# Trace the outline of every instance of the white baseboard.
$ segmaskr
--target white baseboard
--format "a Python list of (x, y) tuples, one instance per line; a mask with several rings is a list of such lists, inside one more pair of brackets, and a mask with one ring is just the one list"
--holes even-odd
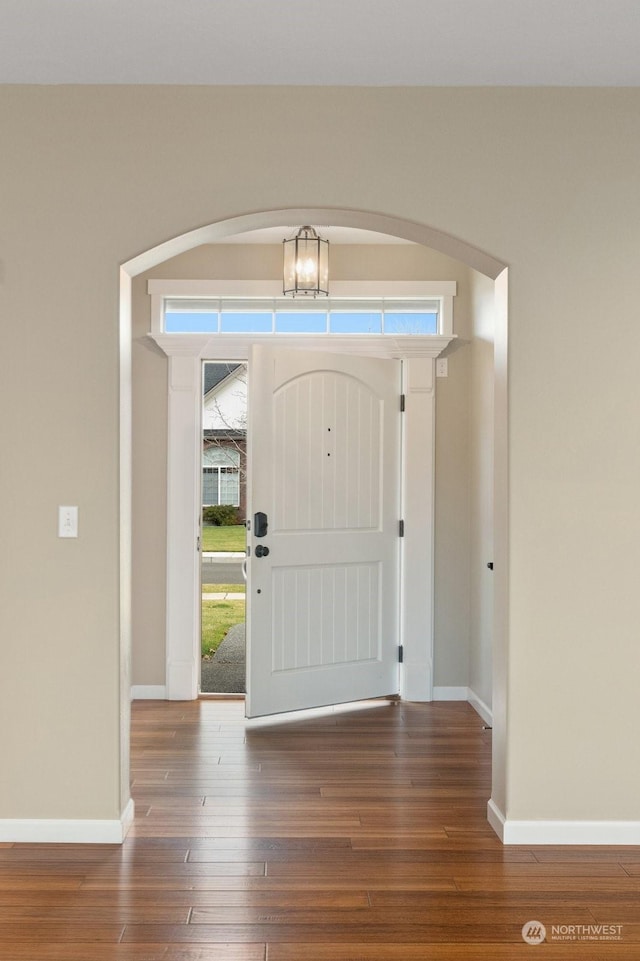
[(552, 820), (507, 820), (491, 799), (487, 807), (488, 822), (505, 845), (640, 845), (640, 821), (590, 821), (584, 820), (574, 821)]
[(74, 843), (97, 844), (121, 844), (124, 840), (133, 820), (134, 814), (134, 802), (130, 799), (120, 819), (107, 820), (97, 819), (0, 819), (0, 842), (11, 843)]
[(471, 705), (483, 720), (489, 727), (493, 727), (493, 720), (492, 709), (484, 702), (477, 695), (470, 687), (468, 690), (468, 700)]
[(135, 814), (135, 805), (133, 799), (130, 798), (121, 816), (122, 838), (122, 842), (125, 839), (133, 823)]
[(445, 686), (435, 686), (433, 689), (433, 701), (467, 701), (476, 711), (489, 727), (493, 727), (492, 711), (475, 693), (471, 688), (463, 686), (458, 687), (454, 686), (449, 687)]
[(433, 700), (438, 701), (468, 701), (469, 690), (468, 687), (461, 687), (434, 686), (433, 691)]
[(154, 700), (166, 700), (166, 685), (131, 685), (131, 700), (151, 699)]
[(487, 819), (490, 825), (497, 835), (500, 840), (504, 843), (504, 834), (505, 818), (502, 812), (497, 806), (491, 798), (487, 804)]

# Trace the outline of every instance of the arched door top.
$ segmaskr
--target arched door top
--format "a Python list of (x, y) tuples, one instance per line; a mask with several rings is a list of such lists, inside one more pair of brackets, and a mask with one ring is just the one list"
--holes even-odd
[(134, 276), (158, 264), (198, 246), (214, 242), (252, 230), (302, 223), (311, 223), (321, 226), (342, 226), (368, 230), (401, 238), (436, 250), (461, 262), (495, 280), (507, 265), (491, 255), (456, 237), (426, 225), (382, 214), (350, 209), (304, 207), (256, 212), (227, 219), (195, 229), (163, 243), (135, 257), (123, 264), (123, 268), (130, 276)]

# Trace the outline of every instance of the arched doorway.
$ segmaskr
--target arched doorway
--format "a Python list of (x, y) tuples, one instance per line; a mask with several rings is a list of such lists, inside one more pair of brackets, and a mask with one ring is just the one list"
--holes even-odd
[[(255, 213), (212, 224), (171, 240), (133, 259), (123, 266), (123, 328), (127, 327), (128, 284), (135, 275), (168, 258), (202, 244), (265, 227), (285, 227), (289, 224), (310, 222), (320, 225), (348, 226), (404, 238), (454, 257), (490, 278), (495, 285), (496, 335), (495, 399), (496, 403), (496, 439), (494, 463), (495, 495), (495, 605), (493, 638), (494, 654), (494, 741), (497, 749), (494, 761), (494, 778), (503, 767), (506, 691), (505, 663), (506, 637), (505, 619), (507, 592), (506, 569), (507, 538), (506, 495), (506, 348), (507, 340), (506, 290), (507, 274), (503, 263), (456, 238), (420, 224), (378, 214), (340, 209), (300, 208)], [(505, 807), (500, 802), (503, 777), (499, 774), (494, 792), (499, 807)], [(168, 615), (179, 620), (182, 614), (174, 602)], [(126, 450), (126, 412), (124, 417), (123, 443)], [(181, 361), (175, 366), (184, 372), (186, 365)], [(123, 459), (124, 476), (127, 470), (126, 453)], [(125, 508), (122, 515), (125, 528), (127, 513)]]

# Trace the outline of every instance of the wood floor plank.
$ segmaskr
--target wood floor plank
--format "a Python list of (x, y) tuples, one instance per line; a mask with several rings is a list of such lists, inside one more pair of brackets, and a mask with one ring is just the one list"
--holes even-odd
[(122, 926), (127, 923), (162, 923), (187, 924), (191, 914), (190, 907), (184, 906), (180, 907), (150, 904), (135, 904), (127, 903), (108, 906), (98, 905), (77, 904), (73, 906), (52, 905), (48, 906), (40, 902), (34, 906), (0, 904), (0, 927), (11, 922), (64, 922), (72, 924), (83, 924), (98, 925), (105, 924)]
[(473, 847), (466, 841), (451, 837), (447, 834), (441, 839), (431, 834), (387, 836), (357, 836), (351, 838), (352, 850), (362, 853), (367, 852), (373, 853), (377, 852), (428, 851), (435, 855), (436, 852), (448, 853), (458, 852), (472, 861), (476, 855), (494, 854), (500, 859), (507, 861), (521, 861), (534, 862), (536, 858), (530, 849), (502, 845), (496, 837), (482, 836), (474, 838)]
[[(10, 922), (0, 925), (0, 942), (7, 942), (11, 943), (22, 940), (37, 940), (46, 943), (54, 942), (93, 941), (119, 942), (127, 928), (120, 924), (93, 923), (88, 926), (83, 922), (74, 924), (63, 922), (35, 922), (31, 921), (26, 923)], [(184, 929), (190, 925), (183, 925)]]
[(43, 875), (39, 877), (26, 874), (22, 876), (14, 875), (0, 878), (0, 892), (19, 890), (25, 892), (25, 896), (28, 896), (27, 892), (42, 891), (72, 891), (79, 890), (85, 879), (85, 875), (77, 875), (72, 877), (60, 878), (53, 876)]
[[(398, 924), (394, 922), (369, 924), (365, 921), (342, 924), (335, 923), (329, 928), (322, 923), (293, 925), (288, 921), (284, 923), (233, 924), (192, 924), (179, 926), (163, 925), (127, 925), (122, 942), (153, 940), (165, 940), (171, 943), (214, 943), (226, 940), (232, 943), (263, 940), (270, 945), (295, 939), (308, 944), (325, 942), (329, 937), (343, 944), (374, 942), (384, 944), (420, 943), (424, 946), (440, 943), (450, 944), (463, 943), (485, 944), (504, 943), (522, 944), (522, 923), (480, 923), (472, 924), (414, 923)], [(636, 952), (640, 951), (640, 929), (627, 925), (624, 930), (627, 943), (635, 943)]]
[[(347, 945), (338, 941), (310, 944), (306, 942), (293, 942), (269, 945), (266, 961), (361, 961), (532, 961), (532, 947), (526, 944), (502, 943), (497, 942), (477, 944), (452, 943), (429, 944), (427, 949), (424, 943), (395, 945), (376, 943), (353, 943)], [(603, 945), (573, 944), (554, 945), (546, 943), (541, 948), (545, 961), (608, 961), (638, 961), (638, 944), (607, 944), (603, 954)]]
[(143, 823), (136, 823), (132, 829), (132, 836), (149, 838), (161, 833), (167, 837), (188, 838), (198, 834), (203, 837), (213, 838), (218, 837), (260, 836), (321, 837), (326, 833), (339, 833), (346, 837), (350, 837), (358, 823), (353, 819), (341, 824), (337, 821), (325, 823), (293, 821), (285, 825), (281, 824), (272, 826), (261, 823), (248, 826), (236, 824), (221, 825), (213, 821), (186, 819), (169, 820), (165, 818), (153, 820), (151, 816)]
[[(492, 862), (464, 862), (453, 865), (436, 862), (396, 862), (385, 863), (384, 870), (389, 883), (397, 876), (405, 881), (412, 878), (451, 878), (455, 876), (456, 881), (494, 880), (504, 885), (513, 881), (521, 880), (546, 882), (563, 878), (578, 879), (583, 876), (590, 879), (615, 878), (623, 882), (629, 880), (619, 864), (607, 862), (591, 862), (584, 864), (566, 864), (562, 862), (549, 864), (510, 862), (496, 864)], [(354, 859), (346, 863), (337, 865), (321, 862), (293, 863), (267, 862), (267, 873), (269, 877), (291, 880), (300, 878), (306, 881), (325, 880), (331, 876), (339, 883), (341, 877), (375, 879), (379, 877), (379, 869), (377, 864), (368, 860)]]
[[(184, 911), (194, 907), (240, 907), (273, 908), (284, 910), (288, 908), (367, 908), (371, 902), (371, 895), (367, 892), (355, 890), (313, 890), (301, 892), (290, 887), (282, 890), (226, 889), (202, 890), (187, 886), (181, 890), (174, 887), (167, 890), (161, 890), (144, 886), (136, 890), (124, 889), (115, 885), (110, 889), (104, 888), (86, 889), (75, 893), (71, 905), (69, 898), (59, 892), (43, 894), (38, 893), (37, 905), (25, 905), (24, 893), (16, 892), (0, 894), (0, 907), (10, 909), (67, 911), (87, 912), (87, 916), (92, 916), (95, 908), (115, 908), (127, 911), (151, 909), (165, 912), (165, 921), (179, 923)], [(180, 918), (170, 919), (167, 914), (173, 911), (180, 912)]]
[(536, 878), (524, 876), (519, 878), (507, 877), (485, 877), (472, 879), (460, 877), (456, 877), (456, 887), (463, 892), (493, 893), (500, 892), (553, 892), (566, 894), (571, 893), (576, 897), (592, 892), (594, 900), (600, 898), (604, 894), (618, 893), (622, 897), (635, 893), (640, 895), (640, 883), (633, 878), (607, 877), (595, 879), (591, 876), (577, 876), (567, 875), (562, 878), (552, 878), (548, 877)]
[[(334, 848), (323, 849), (319, 847), (310, 853), (314, 863), (338, 862), (343, 864), (368, 863), (384, 868), (388, 864), (400, 864), (409, 862), (453, 865), (464, 863), (534, 863), (528, 852), (505, 852), (481, 849), (470, 853), (459, 848), (451, 850), (432, 844), (430, 845), (381, 850), (376, 849), (347, 853), (346, 849)], [(231, 848), (221, 849), (216, 853), (204, 852), (196, 852), (188, 859), (194, 863), (237, 862), (247, 861), (248, 857), (247, 852), (242, 850), (237, 851)], [(307, 863), (310, 859), (310, 854), (304, 850), (276, 849), (268, 854), (269, 863), (281, 862), (286, 863), (300, 862)], [(254, 851), (254, 857), (265, 856), (265, 851)], [(236, 839), (228, 838), (226, 842), (231, 843)], [(451, 867), (449, 873), (454, 874), (454, 868)]]
[(580, 862), (612, 860), (616, 860), (626, 869), (627, 864), (640, 863), (640, 847), (620, 846), (565, 846), (557, 847), (537, 846), (532, 850), (537, 861), (544, 862), (554, 861), (575, 862)]
[(91, 876), (93, 880), (125, 878), (142, 881), (158, 878), (158, 865), (163, 863), (167, 875), (174, 880), (184, 880), (192, 881), (198, 878), (218, 877), (222, 878), (243, 877), (259, 877), (265, 874), (265, 862), (245, 859), (240, 861), (232, 862), (221, 859), (213, 859), (205, 864), (188, 860), (178, 863), (168, 862), (128, 864), (123, 866), (118, 864), (107, 864), (95, 869)]
[(345, 853), (353, 849), (349, 838), (324, 836), (320, 839), (307, 837), (301, 837), (285, 838), (276, 836), (270, 837), (256, 837), (232, 838), (217, 837), (212, 839), (206, 838), (192, 838), (188, 839), (189, 850), (188, 859), (198, 853), (208, 854), (223, 850), (254, 852), (261, 852), (261, 857), (267, 852), (281, 851), (285, 852), (308, 851), (314, 853), (318, 850), (338, 850)]
[[(327, 932), (341, 926), (362, 924), (373, 925), (386, 925), (391, 915), (388, 905), (377, 907), (364, 907), (357, 909), (346, 909), (309, 906), (305, 908), (294, 908), (288, 907), (280, 909), (257, 907), (195, 907), (189, 924), (225, 925), (229, 923), (241, 925), (271, 924), (304, 925), (323, 925)], [(513, 922), (513, 909), (509, 906), (500, 906), (477, 904), (473, 906), (436, 906), (429, 909), (422, 906), (396, 908), (392, 918), (399, 931), (407, 925), (424, 925), (436, 917), (438, 924), (458, 927), (485, 924), (506, 925)], [(552, 909), (549, 905), (545, 912), (545, 924), (564, 924), (567, 920), (566, 909), (560, 905)], [(594, 918), (586, 907), (572, 909), (571, 924), (593, 924)]]
[(37, 941), (23, 941), (10, 946), (0, 943), (0, 961), (266, 961), (266, 944), (237, 944), (221, 943), (214, 945), (195, 945), (156, 943), (135, 943), (110, 945), (94, 942), (62, 942), (54, 944)]

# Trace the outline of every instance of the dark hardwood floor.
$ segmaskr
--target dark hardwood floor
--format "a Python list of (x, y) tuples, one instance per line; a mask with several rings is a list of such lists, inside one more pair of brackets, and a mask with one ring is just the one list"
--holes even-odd
[[(640, 847), (503, 847), (486, 822), (486, 803), (490, 793), (490, 734), (470, 705), (459, 703), (424, 704), (373, 702), (319, 716), (246, 728), (241, 701), (204, 700), (197, 702), (136, 702), (133, 706), (132, 777), (137, 819), (123, 846), (41, 845), (0, 845), (0, 961), (424, 961), (509, 961), (513, 959), (640, 959)], [(552, 926), (566, 926), (563, 935), (600, 937), (595, 925), (621, 925), (620, 940), (556, 940)], [(544, 945), (525, 944), (521, 930), (528, 921), (542, 922), (548, 934)]]

